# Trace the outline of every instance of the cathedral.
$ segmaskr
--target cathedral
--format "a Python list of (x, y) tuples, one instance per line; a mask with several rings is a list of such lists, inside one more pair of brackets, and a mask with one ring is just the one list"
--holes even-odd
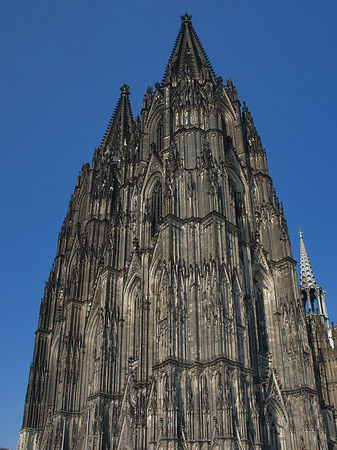
[(246, 103), (241, 104), (232, 81), (216, 76), (191, 22), (191, 16), (185, 14), (181, 19), (181, 27), (161, 83), (147, 89), (140, 116), (133, 118), (129, 87), (124, 85), (101, 145), (95, 151), (92, 163), (83, 165), (58, 238), (57, 252), (41, 303), (18, 450), (336, 450), (337, 378), (337, 332), (329, 322), (323, 289), (317, 285), (300, 230), (300, 287), (282, 206), (278, 200), (268, 170), (266, 154)]

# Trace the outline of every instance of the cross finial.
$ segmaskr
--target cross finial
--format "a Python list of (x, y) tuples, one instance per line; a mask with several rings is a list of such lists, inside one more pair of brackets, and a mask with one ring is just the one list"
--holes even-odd
[(124, 94), (129, 95), (130, 93), (129, 89), (130, 89), (128, 85), (126, 84), (125, 84), (121, 87), (120, 88), (120, 89), (123, 95)]
[(299, 238), (303, 238), (303, 232), (300, 227), (299, 229), (298, 227), (298, 232)]
[(191, 21), (192, 15), (188, 15), (186, 12), (185, 14), (181, 16), (181, 19), (183, 23), (190, 23)]

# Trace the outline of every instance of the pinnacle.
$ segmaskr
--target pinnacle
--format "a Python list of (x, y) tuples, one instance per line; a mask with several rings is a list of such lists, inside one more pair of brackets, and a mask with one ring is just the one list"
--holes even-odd
[(305, 246), (303, 238), (303, 232), (299, 227), (300, 249), (300, 288), (305, 290), (317, 287), (317, 284), (313, 272), (307, 252)]
[(128, 141), (130, 130), (133, 125), (133, 119), (131, 106), (129, 98), (130, 92), (128, 84), (124, 84), (121, 88), (120, 86), (121, 94), (114, 112), (109, 123), (107, 130), (102, 141), (101, 147), (106, 146), (117, 146), (126, 138)]
[(242, 116), (245, 121), (246, 122), (251, 124), (257, 134), (254, 122), (253, 117), (250, 111), (247, 106), (245, 101), (243, 101)]

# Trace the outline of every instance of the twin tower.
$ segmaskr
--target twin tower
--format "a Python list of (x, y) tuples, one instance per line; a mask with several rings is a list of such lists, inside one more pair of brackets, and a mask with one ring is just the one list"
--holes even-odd
[(336, 395), (333, 382), (336, 377), (335, 330), (330, 330), (322, 291), (317, 287), (303, 243), (303, 269), (307, 277), (300, 293), (285, 219), (268, 171), (265, 151), (246, 105), (241, 106), (233, 83), (216, 77), (191, 23), (191, 16), (185, 15), (162, 82), (147, 90), (140, 117), (133, 118), (129, 98), (129, 88), (125, 84), (101, 146), (96, 149), (92, 163), (83, 166), (58, 239), (57, 253), (42, 300), (18, 450), (289, 450), (334, 448)]

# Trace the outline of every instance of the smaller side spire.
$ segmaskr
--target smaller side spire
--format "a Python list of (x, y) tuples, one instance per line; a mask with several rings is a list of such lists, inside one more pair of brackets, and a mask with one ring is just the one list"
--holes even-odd
[(316, 289), (317, 285), (313, 272), (303, 239), (303, 232), (300, 227), (298, 233), (300, 240), (300, 286), (302, 290)]
[(120, 88), (121, 92), (121, 95), (102, 141), (101, 148), (105, 148), (110, 147), (114, 153), (118, 153), (125, 143), (129, 141), (134, 121), (129, 97), (130, 93), (129, 86), (125, 84)]
[(328, 317), (325, 299), (325, 292), (317, 283), (315, 279), (308, 255), (306, 249), (303, 238), (303, 232), (300, 227), (298, 233), (300, 241), (300, 289), (302, 294), (303, 302), (308, 301), (308, 312), (310, 313), (315, 312), (314, 302), (316, 301), (317, 305), (318, 313), (321, 318), (323, 323), (328, 330), (329, 326), (329, 319)]

